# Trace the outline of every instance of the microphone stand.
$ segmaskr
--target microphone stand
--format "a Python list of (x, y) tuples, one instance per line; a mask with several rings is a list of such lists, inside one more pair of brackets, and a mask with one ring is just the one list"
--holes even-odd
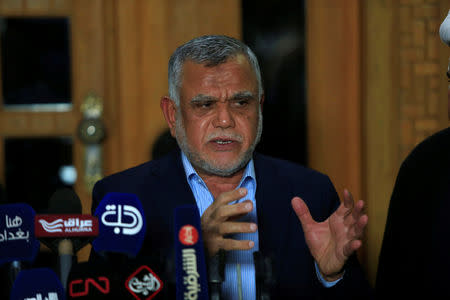
[(272, 262), (268, 257), (264, 257), (260, 251), (253, 252), (255, 268), (255, 273), (256, 295), (256, 300), (271, 300), (270, 293), (270, 289), (273, 285)]
[(225, 254), (225, 250), (221, 249), (215, 255), (208, 260), (208, 274), (209, 290), (210, 300), (218, 300), (222, 299), (221, 294), (221, 286), (224, 281)]
[(9, 268), (9, 275), (11, 286), (12, 287), (18, 275), (22, 269), (22, 265), (20, 261), (16, 260), (14, 261), (12, 261)]
[(65, 291), (67, 290), (67, 282), (68, 278), (72, 265), (72, 264), (74, 257), (74, 251), (72, 241), (68, 239), (64, 239), (60, 241), (58, 246), (59, 258), (58, 263), (59, 261), (59, 273), (61, 282)]

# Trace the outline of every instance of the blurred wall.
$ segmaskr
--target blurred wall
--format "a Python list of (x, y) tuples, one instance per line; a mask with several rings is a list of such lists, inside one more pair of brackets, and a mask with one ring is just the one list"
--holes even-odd
[(412, 0), (392, 1), (372, 0), (366, 1), (348, 0), (342, 1), (320, 0), (307, 2), (307, 52), (308, 108), (309, 165), (329, 174), (341, 195), (343, 187), (349, 188), (356, 198), (366, 200), (369, 222), (363, 249), (359, 252), (371, 283), (374, 284), (378, 260), (390, 196), (400, 164), (415, 145), (431, 134), (449, 125), (447, 117), (447, 79), (445, 75), (449, 54), (448, 47), (440, 41), (438, 30), (450, 7), (450, 0)]
[(447, 105), (448, 84), (446, 74), (450, 49), (439, 39), (439, 27), (450, 9), (450, 0), (432, 0), (427, 1), (372, 1), (364, 2), (364, 43), (364, 104), (363, 109), (365, 132), (364, 144), (365, 166), (365, 187), (371, 225), (369, 226), (367, 247), (368, 259), (367, 265), (372, 282), (375, 275), (389, 200), (397, 172), (402, 161), (417, 144), (430, 135), (448, 126)]

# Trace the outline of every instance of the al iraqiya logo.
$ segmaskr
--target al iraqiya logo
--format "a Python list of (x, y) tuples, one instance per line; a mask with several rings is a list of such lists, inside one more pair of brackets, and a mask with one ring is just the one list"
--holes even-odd
[(118, 205), (113, 204), (109, 205), (106, 205), (106, 210), (101, 216), (101, 222), (106, 226), (114, 228), (114, 234), (134, 235), (138, 233), (142, 229), (143, 225), (143, 219), (141, 214), (138, 209), (133, 206), (129, 205)]
[(138, 300), (149, 300), (156, 296), (163, 288), (163, 283), (159, 277), (147, 266), (143, 265), (130, 275), (130, 277), (126, 280), (125, 285), (126, 289)]

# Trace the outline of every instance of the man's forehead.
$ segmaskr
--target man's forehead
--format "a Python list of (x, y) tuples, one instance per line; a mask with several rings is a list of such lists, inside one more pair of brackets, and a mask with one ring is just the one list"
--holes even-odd
[(184, 64), (180, 83), (182, 88), (187, 81), (189, 81), (189, 83), (200, 84), (205, 86), (219, 84), (224, 84), (226, 85), (231, 84), (235, 85), (246, 84), (257, 85), (258, 83), (256, 75), (248, 61), (230, 60), (226, 62), (215, 66), (207, 67), (206, 65), (197, 63), (190, 61)]

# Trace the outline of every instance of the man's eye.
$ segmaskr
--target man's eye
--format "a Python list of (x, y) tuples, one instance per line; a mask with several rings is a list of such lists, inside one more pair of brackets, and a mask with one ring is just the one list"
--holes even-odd
[(200, 102), (196, 102), (195, 105), (196, 108), (208, 108), (212, 106), (213, 102), (211, 101), (204, 101)]
[(241, 107), (246, 105), (250, 102), (248, 100), (244, 99), (242, 100), (238, 100), (234, 101), (235, 106)]

